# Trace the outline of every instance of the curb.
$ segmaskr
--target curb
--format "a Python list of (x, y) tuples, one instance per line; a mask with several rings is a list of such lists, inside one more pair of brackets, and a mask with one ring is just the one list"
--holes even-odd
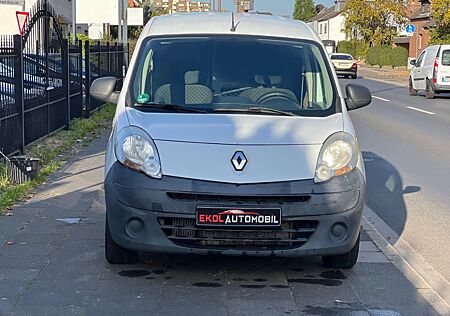
[(441, 315), (450, 315), (450, 283), (441, 275), (419, 254), (400, 236), (394, 231), (372, 210), (366, 206), (364, 210), (363, 227), (376, 245), (383, 253), (397, 268), (416, 289), (419, 294)]
[(374, 81), (380, 82), (382, 83), (395, 85), (399, 87), (407, 88), (408, 87), (408, 83), (401, 83), (393, 81), (380, 79), (379, 78), (375, 78), (367, 76), (361, 75), (361, 78)]

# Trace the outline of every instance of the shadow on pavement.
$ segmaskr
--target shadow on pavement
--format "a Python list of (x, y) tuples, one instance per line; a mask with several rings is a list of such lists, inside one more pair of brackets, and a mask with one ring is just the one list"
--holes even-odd
[(373, 152), (366, 152), (363, 152), (365, 164), (367, 180), (367, 189), (366, 204), (380, 216), (400, 236), (402, 235), (408, 216), (404, 198), (405, 194), (413, 194), (418, 192), (422, 189), (417, 186), (405, 186), (399, 173), (393, 165)]

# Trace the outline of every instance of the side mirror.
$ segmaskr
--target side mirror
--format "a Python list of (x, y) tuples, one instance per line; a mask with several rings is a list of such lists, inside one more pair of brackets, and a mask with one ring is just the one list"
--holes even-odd
[(90, 89), (90, 95), (95, 99), (99, 101), (107, 103), (107, 102), (117, 104), (119, 97), (120, 92), (116, 91), (117, 78), (113, 77), (104, 77), (96, 79), (92, 83)]
[(413, 60), (410, 60), (410, 65), (415, 66), (417, 65), (417, 61), (415, 59), (411, 59)]
[(358, 109), (364, 107), (368, 105), (372, 102), (372, 98), (371, 93), (368, 88), (364, 86), (353, 84), (348, 84), (346, 87), (346, 92), (347, 96), (346, 100), (348, 108), (349, 111)]

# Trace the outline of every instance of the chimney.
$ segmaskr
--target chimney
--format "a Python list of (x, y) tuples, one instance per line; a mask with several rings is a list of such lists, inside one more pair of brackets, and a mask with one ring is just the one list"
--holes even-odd
[(336, 13), (340, 12), (344, 9), (346, 1), (347, 0), (336, 0), (335, 3), (335, 11)]

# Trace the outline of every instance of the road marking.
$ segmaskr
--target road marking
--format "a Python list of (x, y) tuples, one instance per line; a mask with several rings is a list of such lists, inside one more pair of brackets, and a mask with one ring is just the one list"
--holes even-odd
[(406, 107), (409, 108), (409, 109), (424, 113), (426, 114), (435, 115), (435, 113), (428, 111), (413, 107), (409, 106)]
[(373, 98), (386, 102), (390, 102), (390, 100), (387, 100), (387, 99), (376, 96), (372, 96)]
[(365, 205), (363, 221), (363, 228), (378, 247), (402, 273), (405, 277), (416, 289), (419, 294), (441, 315), (450, 315), (450, 283), (438, 272), (418, 253), (382, 219), (371, 209)]

